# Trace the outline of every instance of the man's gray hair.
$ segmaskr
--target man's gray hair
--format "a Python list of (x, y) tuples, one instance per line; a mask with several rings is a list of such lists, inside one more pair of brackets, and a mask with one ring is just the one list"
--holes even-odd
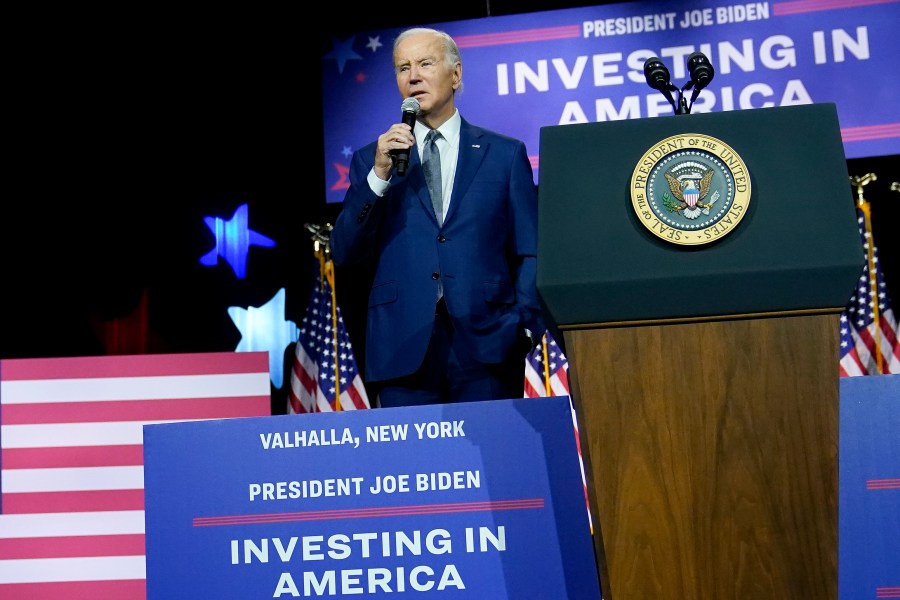
[[(442, 41), (445, 53), (445, 59), (451, 67), (462, 62), (458, 45), (449, 34), (443, 31), (431, 28), (419, 27), (403, 30), (394, 41), (393, 52), (395, 55), (398, 45), (404, 40), (415, 35), (426, 34), (430, 34), (439, 37)], [(462, 81), (457, 90), (457, 92), (462, 91)]]

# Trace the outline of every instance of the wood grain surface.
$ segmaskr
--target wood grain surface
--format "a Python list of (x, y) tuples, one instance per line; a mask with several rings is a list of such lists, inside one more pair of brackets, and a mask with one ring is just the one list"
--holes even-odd
[(595, 544), (605, 600), (641, 600), (802, 599), (837, 600), (838, 448), (838, 315), (748, 319), (700, 323), (564, 331), (574, 400), (580, 414), (592, 505), (595, 515)]

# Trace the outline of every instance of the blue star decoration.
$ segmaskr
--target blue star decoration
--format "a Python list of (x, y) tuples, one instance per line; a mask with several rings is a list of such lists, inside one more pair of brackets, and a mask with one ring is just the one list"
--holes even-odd
[(353, 50), (353, 44), (355, 40), (355, 36), (351, 36), (350, 38), (344, 41), (340, 41), (336, 38), (332, 38), (333, 50), (325, 55), (322, 59), (334, 59), (337, 63), (339, 73), (342, 74), (347, 61), (350, 60), (360, 60), (363, 58)]
[(231, 220), (226, 221), (218, 217), (204, 217), (204, 222), (215, 235), (215, 247), (199, 259), (200, 263), (205, 266), (215, 266), (220, 256), (231, 266), (237, 278), (241, 279), (245, 277), (248, 252), (251, 245), (256, 245), (266, 247), (275, 247), (275, 241), (259, 233), (249, 229), (248, 208), (246, 203), (237, 208)]
[(235, 306), (230, 307), (226, 310), (242, 336), (234, 351), (239, 352), (267, 351), (269, 358), (270, 379), (275, 387), (281, 389), (284, 377), (284, 352), (288, 345), (295, 341), (299, 335), (296, 323), (285, 319), (285, 289), (281, 288), (264, 306), (243, 308)]

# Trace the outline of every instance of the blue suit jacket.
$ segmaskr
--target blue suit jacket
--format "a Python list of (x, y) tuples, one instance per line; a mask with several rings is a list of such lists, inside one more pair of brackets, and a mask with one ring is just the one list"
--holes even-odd
[(378, 381), (409, 375), (421, 365), (431, 334), (440, 282), (453, 325), (481, 363), (499, 363), (521, 349), (525, 327), (539, 335), (544, 332), (536, 286), (537, 218), (537, 192), (524, 142), (474, 126), (462, 119), (458, 161), (451, 201), (442, 227), (437, 224), (417, 148), (412, 148), (406, 176), (392, 175), (390, 190), (382, 197), (375, 196), (365, 180), (374, 163), (375, 142), (354, 153), (350, 171), (350, 186), (331, 235), (332, 256), (337, 266), (374, 262), (374, 279), (368, 302), (365, 367), (367, 381)]

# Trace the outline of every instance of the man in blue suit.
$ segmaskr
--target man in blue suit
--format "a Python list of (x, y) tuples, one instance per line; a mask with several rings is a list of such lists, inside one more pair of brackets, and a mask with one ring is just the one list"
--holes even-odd
[[(455, 107), (455, 95), (462, 87), (462, 64), (458, 46), (446, 32), (416, 27), (400, 34), (394, 44), (393, 59), (399, 92), (404, 99), (415, 98), (419, 111), (413, 128), (406, 122), (393, 124), (377, 140), (353, 153), (349, 187), (331, 235), (332, 256), (337, 266), (372, 263), (375, 273), (368, 301), (365, 362), (366, 382), (376, 394), (379, 407), (389, 407), (523, 397), (524, 357), (531, 347), (530, 335), (540, 336), (544, 330), (536, 286), (537, 192), (524, 142), (469, 124)], [(408, 155), (408, 169), (395, 169), (398, 154)]]

